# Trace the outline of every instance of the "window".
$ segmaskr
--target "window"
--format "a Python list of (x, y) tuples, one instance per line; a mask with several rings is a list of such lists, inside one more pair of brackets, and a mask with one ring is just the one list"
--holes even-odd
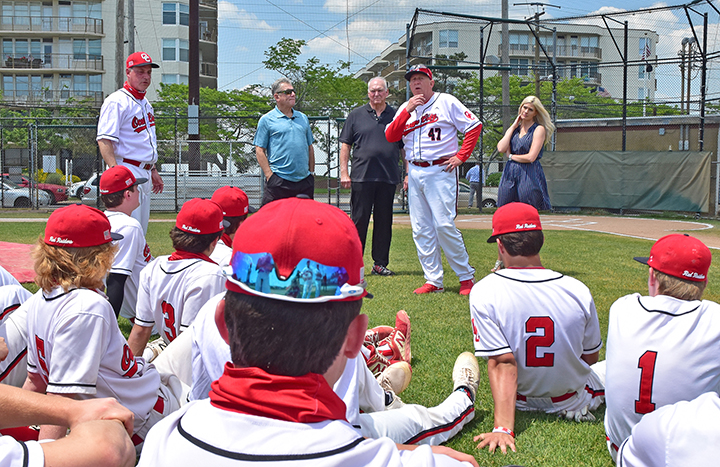
[(87, 90), (87, 75), (73, 75), (73, 87), (74, 95), (77, 96), (85, 95)]
[(189, 82), (188, 75), (174, 74), (162, 74), (161, 82), (167, 84), (188, 84)]
[(643, 87), (644, 88), (638, 88), (638, 100), (643, 100), (647, 98), (645, 97), (649, 98), (649, 89), (647, 89)]
[(3, 78), (3, 94), (6, 96), (13, 96), (14, 94), (14, 84), (13, 75), (4, 75)]
[(458, 48), (458, 30), (439, 30), (439, 47)]
[(582, 51), (587, 53), (590, 52), (594, 52), (598, 47), (598, 36), (584, 36), (580, 38)]
[(519, 75), (523, 76), (528, 75), (528, 67), (529, 63), (528, 59), (510, 59), (511, 72), (510, 73), (514, 75)]
[(525, 51), (529, 50), (529, 36), (526, 34), (510, 33), (509, 36), (510, 51)]
[(101, 40), (99, 39), (93, 40), (88, 40), (88, 58), (92, 60), (96, 60), (100, 59), (102, 54), (101, 49)]
[(638, 67), (638, 78), (641, 79), (646, 79), (645, 66), (644, 64), (640, 64)]
[(89, 91), (94, 92), (98, 92), (96, 93), (102, 92), (102, 75), (98, 74), (96, 75), (89, 75)]
[(552, 54), (553, 46), (553, 36), (540, 36), (539, 38), (539, 42), (545, 49), (550, 56)]
[(189, 26), (189, 6), (185, 4), (175, 3), (163, 3), (162, 5), (163, 25), (179, 25)]
[(189, 62), (189, 44), (187, 40), (175, 39), (162, 39), (163, 46), (162, 57), (163, 61), (174, 61)]
[(87, 51), (86, 53), (87, 48), (86, 39), (73, 39), (73, 58), (76, 60), (85, 60), (87, 57)]
[(649, 59), (652, 54), (652, 50), (650, 40), (651, 38), (643, 37), (639, 39), (639, 54), (641, 59), (644, 60)]
[(20, 75), (16, 75), (15, 78), (16, 96), (27, 96), (29, 93), (29, 77), (25, 75), (26, 76)]

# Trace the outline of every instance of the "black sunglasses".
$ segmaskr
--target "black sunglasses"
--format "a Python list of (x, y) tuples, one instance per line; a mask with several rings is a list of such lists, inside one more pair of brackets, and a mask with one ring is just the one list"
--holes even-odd
[(276, 93), (281, 94), (290, 95), (296, 92), (295, 91), (294, 89), (287, 89), (285, 90), (279, 91)]

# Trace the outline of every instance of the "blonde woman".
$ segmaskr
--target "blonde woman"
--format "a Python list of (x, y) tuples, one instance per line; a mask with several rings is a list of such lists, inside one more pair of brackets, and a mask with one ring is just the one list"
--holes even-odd
[(502, 139), (497, 143), (497, 151), (508, 154), (508, 161), (504, 169), (498, 192), (498, 207), (502, 206), (511, 202), (521, 202), (532, 205), (539, 210), (550, 210), (551, 206), (545, 176), (540, 161), (542, 157), (544, 145), (549, 141), (555, 129), (548, 113), (538, 98), (534, 96), (528, 96), (522, 102), (519, 108), (517, 117)]

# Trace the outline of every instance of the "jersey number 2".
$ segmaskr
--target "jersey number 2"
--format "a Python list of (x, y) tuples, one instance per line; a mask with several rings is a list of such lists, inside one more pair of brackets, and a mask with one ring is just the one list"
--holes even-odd
[(175, 313), (173, 306), (165, 301), (163, 301), (161, 305), (162, 310), (164, 319), (164, 323), (166, 328), (165, 334), (169, 342), (171, 342), (177, 337), (176, 334), (175, 324), (176, 320)]
[(440, 141), (441, 139), (441, 129), (436, 127), (437, 128), (430, 128), (428, 133), (428, 137), (433, 141)]
[(527, 333), (534, 333), (541, 329), (544, 331), (542, 335), (534, 335), (529, 337), (526, 342), (526, 367), (552, 367), (554, 364), (554, 353), (550, 352), (546, 352), (540, 357), (537, 356), (537, 347), (550, 347), (554, 342), (554, 322), (550, 317), (544, 316), (538, 317), (529, 317), (525, 324)]
[(646, 414), (654, 411), (657, 405), (652, 402), (652, 394), (654, 374), (657, 355), (657, 351), (647, 351), (638, 359), (638, 367), (641, 371), (639, 390), (639, 398), (635, 402), (635, 412), (639, 414)]

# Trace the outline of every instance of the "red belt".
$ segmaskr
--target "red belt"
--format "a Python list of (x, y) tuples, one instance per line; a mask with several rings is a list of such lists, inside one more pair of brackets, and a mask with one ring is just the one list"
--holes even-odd
[[(164, 405), (165, 403), (162, 397), (158, 396), (157, 400), (153, 408), (153, 410), (160, 414), (164, 414)], [(133, 434), (131, 438), (132, 442), (133, 442), (134, 446), (138, 446), (140, 444), (144, 442), (144, 439), (137, 434)]]
[(446, 158), (442, 158), (431, 161), (410, 161), (408, 162), (416, 166), (423, 167), (428, 167), (442, 164), (451, 158), (447, 157), (444, 157)]
[(153, 168), (154, 164), (148, 163), (143, 162), (127, 158), (123, 158), (123, 162), (127, 163), (134, 166), (147, 170), (151, 170)]
[[(555, 397), (550, 398), (553, 403), (557, 403), (562, 402), (569, 399), (578, 393), (576, 392), (578, 391), (573, 391), (563, 395)], [(522, 401), (526, 401), (527, 397), (520, 394), (517, 394), (516, 399)]]

